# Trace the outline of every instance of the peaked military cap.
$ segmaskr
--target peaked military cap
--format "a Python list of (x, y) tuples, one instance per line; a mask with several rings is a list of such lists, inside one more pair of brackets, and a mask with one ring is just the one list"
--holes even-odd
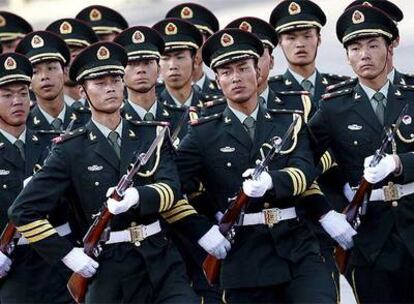
[(33, 73), (32, 66), (29, 60), (24, 56), (20, 54), (14, 53), (6, 53), (0, 55), (0, 86), (10, 83), (15, 82), (24, 82), (30, 85), (32, 75)]
[(336, 31), (337, 37), (342, 44), (346, 45), (356, 39), (369, 37), (382, 36), (392, 42), (398, 35), (398, 29), (395, 23), (384, 12), (377, 8), (364, 5), (360, 5), (358, 6), (354, 6), (346, 10), (339, 18), (336, 25)]
[(326, 23), (326, 16), (320, 7), (315, 3), (309, 0), (283, 0), (273, 10), (271, 14), (269, 23), (275, 28), (277, 34), (280, 34), (284, 32), (296, 30), (301, 30), (315, 27), (321, 29)]
[(278, 42), (278, 37), (273, 27), (267, 22), (261, 19), (254, 17), (243, 17), (235, 20), (229, 23), (225, 28), (238, 28), (245, 31), (250, 32), (257, 36), (261, 40), (264, 45), (269, 47), (273, 50), (277, 46)]
[(173, 18), (167, 18), (156, 23), (152, 28), (159, 32), (163, 38), (165, 43), (165, 51), (168, 51), (180, 49), (193, 49), (197, 50), (202, 46), (203, 42), (203, 38), (200, 32), (194, 25), (189, 22), (185, 21), (181, 19)]
[(18, 38), (23, 38), (27, 34), (33, 31), (32, 27), (26, 20), (19, 16), (9, 12), (5, 11), (0, 11), (0, 42), (10, 41), (14, 40)]
[(93, 30), (83, 21), (71, 18), (63, 18), (55, 21), (48, 26), (45, 30), (53, 32), (61, 37), (66, 43), (69, 46), (86, 47), (98, 41), (98, 38)]
[(198, 4), (194, 3), (183, 3), (174, 7), (166, 14), (166, 18), (176, 18), (183, 19), (190, 22), (196, 26), (203, 34), (210, 36), (219, 30), (219, 22), (215, 15), (208, 9)]
[(70, 52), (64, 40), (54, 33), (47, 31), (35, 31), (25, 36), (19, 43), (16, 48), (16, 52), (25, 55), (29, 59), (32, 64), (48, 60), (56, 60), (61, 62), (65, 65), (69, 63), (70, 59)]
[(347, 6), (345, 10), (354, 6), (361, 5), (365, 5), (373, 7), (375, 7), (381, 10), (386, 14), (395, 22), (401, 22), (404, 17), (403, 13), (399, 7), (390, 1), (386, 0), (355, 0)]
[(93, 44), (82, 51), (74, 60), (69, 71), (69, 76), (72, 81), (77, 82), (88, 79), (92, 79), (107, 75), (124, 75), (124, 69), (127, 64), (128, 58), (124, 48), (118, 44), (113, 42), (98, 42)]
[(154, 59), (158, 60), (164, 51), (164, 41), (160, 34), (155, 30), (151, 28), (144, 26), (135, 26), (121, 32), (115, 39), (114, 42), (118, 43), (123, 46), (127, 53), (129, 61), (147, 59)]
[(221, 65), (239, 60), (250, 58), (257, 58), (261, 57), (264, 51), (263, 43), (256, 36), (249, 32), (238, 29), (231, 28), (220, 31), (211, 36), (205, 43), (202, 50), (203, 61), (213, 69)]
[(76, 19), (79, 19), (87, 22), (92, 28), (96, 34), (104, 34), (119, 33), (124, 29), (128, 28), (128, 23), (123, 16), (116, 11), (108, 7), (99, 5), (92, 5), (83, 9), (76, 15)]

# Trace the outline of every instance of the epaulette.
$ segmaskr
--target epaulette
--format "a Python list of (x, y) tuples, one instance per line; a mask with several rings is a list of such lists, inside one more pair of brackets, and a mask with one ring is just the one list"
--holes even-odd
[(222, 113), (219, 113), (209, 116), (202, 117), (194, 120), (190, 120), (189, 123), (192, 126), (197, 126), (205, 123), (222, 117)]
[(213, 100), (205, 102), (204, 105), (205, 108), (211, 108), (215, 106), (225, 104), (227, 101), (228, 100), (224, 97), (223, 97)]
[(267, 112), (271, 114), (293, 114), (304, 115), (304, 111), (292, 109), (267, 109)]
[(75, 105), (77, 106), (72, 106), (72, 109), (77, 112), (82, 114), (86, 113), (90, 113), (90, 109), (88, 107), (81, 105)]
[(336, 80), (340, 80), (342, 81), (350, 79), (350, 76), (336, 74), (330, 73), (321, 73), (321, 76), (324, 77)]
[(414, 85), (394, 85), (396, 88), (404, 90), (413, 91), (414, 91)]
[(279, 81), (283, 79), (283, 75), (281, 73), (280, 75), (276, 75), (269, 78), (268, 81), (268, 82), (272, 82)]
[(414, 74), (410, 73), (405, 74), (404, 72), (403, 76), (405, 77), (414, 78)]
[(282, 91), (276, 92), (282, 95), (310, 95), (310, 93), (309, 92), (304, 90), (305, 91), (295, 91), (291, 90), (293, 91)]
[(202, 99), (204, 102), (209, 101), (215, 100), (223, 97), (223, 95), (215, 94), (203, 94), (202, 97)]
[(62, 131), (52, 129), (48, 130), (40, 129), (35, 129), (37, 130), (32, 129), (32, 130), (34, 133), (43, 135), (44, 134), (49, 134), (58, 135), (62, 133)]
[(86, 129), (85, 127), (81, 127), (81, 128), (76, 129), (65, 134), (60, 135), (52, 139), (52, 142), (55, 144), (59, 144), (64, 142), (72, 138), (74, 138), (82, 134), (86, 133)]
[(357, 82), (357, 78), (352, 78), (345, 80), (335, 84), (327, 86), (326, 88), (326, 92), (330, 92), (339, 90), (345, 87), (356, 84)]
[(140, 126), (163, 126), (161, 127), (168, 126), (169, 128), (170, 124), (171, 123), (164, 121), (143, 121), (133, 120), (129, 120), (127, 121), (133, 124), (133, 125)]
[(341, 90), (332, 92), (333, 93), (327, 93), (322, 95), (321, 97), (323, 100), (327, 100), (332, 98), (344, 95), (350, 94), (353, 90), (352, 88), (348, 88), (348, 89)]

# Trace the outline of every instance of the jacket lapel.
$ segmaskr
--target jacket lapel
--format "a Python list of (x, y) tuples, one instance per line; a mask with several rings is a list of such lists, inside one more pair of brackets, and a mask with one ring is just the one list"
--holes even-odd
[(24, 162), (23, 160), (18, 153), (17, 149), (0, 133), (0, 152), (5, 160), (11, 164), (13, 166), (20, 169), (24, 169)]
[(314, 95), (312, 98), (312, 100), (315, 106), (318, 107), (319, 99), (320, 101), (321, 97), (324, 93), (328, 84), (328, 82), (326, 78), (321, 75), (317, 70), (316, 73), (316, 77), (315, 84)]
[(239, 142), (249, 150), (250, 150), (252, 146), (252, 142), (249, 136), (245, 130), (243, 126), (239, 120), (234, 114), (227, 106), (223, 113), (224, 128), (226, 132), (227, 132), (235, 139)]
[(353, 95), (354, 107), (354, 111), (369, 125), (376, 131), (380, 133), (383, 131), (383, 127), (378, 120), (378, 119), (365, 92), (359, 84), (357, 84), (354, 89)]
[(51, 130), (52, 126), (48, 123), (46, 119), (42, 113), (39, 109), (39, 105), (36, 105), (32, 110), (28, 118), (28, 126), (30, 129), (41, 130)]
[(123, 125), (121, 149), (121, 154), (120, 173), (122, 174), (126, 173), (130, 164), (133, 160), (133, 156), (136, 151), (137, 151), (138, 147), (138, 135), (134, 129), (130, 128), (130, 124), (125, 121), (123, 121)]
[(403, 92), (394, 86), (395, 85), (390, 84), (388, 92), (386, 109), (385, 107), (384, 123), (386, 127), (391, 127), (396, 121), (401, 111), (406, 104), (403, 97)]
[(260, 149), (260, 148), (263, 144), (264, 143), (268, 141), (269, 134), (271, 133), (275, 125), (272, 121), (270, 114), (261, 107), (260, 106), (257, 117), (256, 124), (255, 134), (253, 147), (251, 150), (250, 156), (252, 157), (258, 153)]
[(283, 76), (284, 84), (286, 88), (287, 91), (293, 90), (294, 91), (303, 91), (303, 89), (302, 87), (294, 77), (289, 70), (286, 70), (285, 74)]
[(33, 175), (35, 165), (37, 164), (41, 166), (43, 165), (43, 161), (42, 156), (44, 156), (46, 152), (45, 149), (47, 149), (45, 145), (40, 142), (41, 138), (39, 138), (32, 130), (27, 130), (26, 134), (25, 145), (25, 176), (29, 176)]
[(129, 101), (125, 100), (124, 103), (124, 105), (122, 109), (123, 115), (127, 121), (132, 120), (137, 121), (141, 121), (141, 119), (137, 112), (136, 112), (132, 106), (131, 106)]

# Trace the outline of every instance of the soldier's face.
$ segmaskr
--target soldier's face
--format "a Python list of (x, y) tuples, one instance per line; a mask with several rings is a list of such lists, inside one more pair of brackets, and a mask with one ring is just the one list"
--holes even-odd
[(273, 67), (273, 61), (274, 63), (273, 57), (269, 48), (265, 46), (263, 55), (259, 58), (258, 62), (258, 66), (260, 71), (259, 87), (263, 83), (268, 81), (268, 78), (270, 71)]
[(374, 38), (358, 39), (347, 46), (347, 51), (348, 61), (354, 71), (359, 77), (367, 79), (373, 79), (384, 73), (387, 73), (387, 58), (392, 49), (392, 45), (388, 46), (383, 37), (372, 37)]
[(28, 85), (23, 83), (12, 83), (0, 87), (0, 123), (12, 126), (20, 126), (26, 123), (26, 121), (30, 108), (30, 101)]
[(92, 115), (97, 112), (106, 113), (110, 114), (115, 112), (119, 110), (123, 100), (123, 95), (124, 85), (121, 76), (113, 75), (107, 75), (95, 79), (85, 80), (84, 87), (86, 91), (88, 97), (91, 104)]
[(21, 40), (21, 38), (18, 38), (10, 41), (2, 42), (1, 44), (3, 51), (3, 53), (14, 52), (16, 47)]
[(125, 69), (125, 73), (124, 80), (127, 87), (137, 92), (142, 93), (146, 93), (152, 89), (155, 85), (159, 75), (159, 67), (157, 61), (153, 59), (148, 60), (129, 61)]
[(69, 46), (70, 50), (70, 54), (71, 56), (69, 65), (64, 69), (64, 82), (65, 86), (74, 87), (77, 85), (76, 83), (70, 80), (69, 75), (69, 69), (71, 64), (76, 57), (84, 48), (84, 47), (73, 46)]
[(111, 33), (107, 34), (99, 34), (97, 35), (99, 40), (99, 41), (104, 42), (112, 42), (115, 38), (117, 35), (117, 33)]
[(52, 100), (62, 94), (64, 82), (64, 71), (62, 66), (60, 62), (56, 61), (46, 61), (35, 64), (33, 67), (33, 75), (31, 85), (31, 87), (36, 96), (44, 100)]
[(168, 52), (161, 57), (160, 64), (160, 71), (161, 77), (164, 81), (167, 86), (177, 90), (182, 88), (186, 85), (192, 81), (192, 76), (194, 60), (190, 50), (182, 50), (176, 51)]
[(231, 63), (225, 64), (216, 68), (216, 79), (226, 98), (232, 102), (240, 104), (249, 101), (252, 97), (257, 95), (259, 72), (254, 63), (254, 59), (244, 59), (246, 60), (241, 60)]
[(310, 29), (290, 32), (281, 34), (279, 38), (279, 44), (288, 62), (293, 65), (299, 66), (303, 66), (308, 65), (314, 62), (317, 54), (317, 50), (319, 45), (321, 41), (320, 36), (315, 28)]

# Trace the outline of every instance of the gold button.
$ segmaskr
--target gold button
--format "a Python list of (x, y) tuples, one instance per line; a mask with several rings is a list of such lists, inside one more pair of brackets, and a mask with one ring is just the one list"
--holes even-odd
[(130, 226), (133, 227), (137, 225), (137, 223), (135, 222), (131, 222)]
[(93, 184), (95, 184), (95, 186), (99, 186), (101, 184), (97, 181)]
[(3, 189), (7, 189), (7, 185), (5, 184), (3, 184)]
[(231, 167), (232, 166), (231, 162), (229, 162), (225, 165), (227, 165), (227, 167)]
[(355, 140), (353, 143), (355, 146), (358, 145), (358, 141)]
[(267, 202), (265, 203), (264, 204), (264, 208), (269, 208), (270, 206), (271, 205)]
[(398, 202), (397, 201), (393, 201), (392, 204), (393, 207), (398, 207)]

